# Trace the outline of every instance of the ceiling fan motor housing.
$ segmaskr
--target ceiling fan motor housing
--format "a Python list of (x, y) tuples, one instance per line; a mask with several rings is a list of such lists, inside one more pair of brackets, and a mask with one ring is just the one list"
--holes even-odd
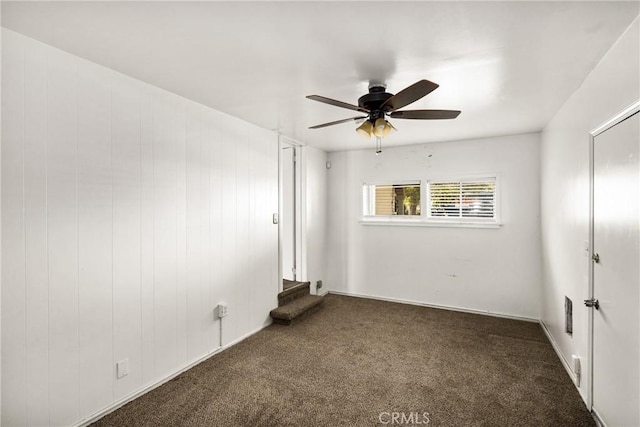
[(358, 105), (371, 111), (369, 120), (374, 121), (379, 118), (384, 118), (384, 112), (380, 108), (386, 100), (393, 96), (392, 94), (385, 91), (386, 90), (385, 86), (373, 86), (369, 88), (369, 93), (364, 95), (358, 99)]

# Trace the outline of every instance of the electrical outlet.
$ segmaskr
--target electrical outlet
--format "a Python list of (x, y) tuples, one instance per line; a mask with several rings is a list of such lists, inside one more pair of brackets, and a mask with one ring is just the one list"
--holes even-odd
[(575, 378), (576, 386), (580, 386), (581, 378), (581, 362), (580, 357), (576, 355), (572, 355), (573, 369), (575, 376)]
[(117, 378), (119, 379), (124, 377), (128, 375), (129, 371), (129, 368), (128, 359), (124, 359), (116, 363), (116, 370)]
[(323, 284), (322, 280), (318, 280), (316, 283), (316, 288), (318, 289), (322, 288)]
[(217, 312), (217, 316), (220, 318), (227, 316), (227, 311), (228, 309), (226, 304), (224, 303), (219, 303), (216, 310)]

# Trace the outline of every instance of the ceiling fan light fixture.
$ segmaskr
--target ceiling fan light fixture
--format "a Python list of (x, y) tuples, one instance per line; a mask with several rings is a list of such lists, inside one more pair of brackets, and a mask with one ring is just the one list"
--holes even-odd
[(373, 132), (375, 136), (380, 137), (384, 137), (383, 133), (386, 126), (386, 121), (382, 118), (378, 118), (375, 122)]
[(373, 124), (369, 120), (365, 120), (356, 130), (357, 133), (362, 136), (366, 138), (370, 138), (374, 130), (373, 128)]
[(397, 130), (388, 120), (387, 122), (387, 131), (385, 135), (386, 136), (395, 131), (397, 131)]
[(388, 121), (383, 118), (378, 118), (375, 122), (375, 126), (373, 132), (375, 136), (383, 138), (389, 135), (395, 128)]

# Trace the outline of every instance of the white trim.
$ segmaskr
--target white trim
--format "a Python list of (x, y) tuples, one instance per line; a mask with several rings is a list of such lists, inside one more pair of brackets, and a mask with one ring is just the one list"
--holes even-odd
[(421, 179), (405, 179), (393, 180), (377, 179), (362, 181), (362, 185), (375, 186), (384, 186), (405, 185), (420, 185), (422, 181)]
[(489, 316), (529, 322), (538, 323), (539, 319), (513, 315), (503, 313), (480, 310), (471, 309), (453, 306), (434, 304), (426, 303), (418, 301), (387, 297), (378, 296), (331, 290), (327, 293), (345, 296), (377, 300), (425, 307), (445, 310), (484, 315)]
[(425, 227), (456, 228), (477, 228), (492, 229), (501, 228), (504, 224), (495, 222), (484, 222), (450, 221), (426, 220), (396, 219), (396, 217), (380, 218), (382, 217), (363, 217), (358, 222), (363, 225), (388, 226), (402, 226)]
[[(595, 138), (594, 133), (597, 129), (589, 135), (589, 198), (588, 249), (588, 268), (587, 298), (593, 298), (594, 291), (593, 276), (593, 265), (592, 258), (594, 253), (593, 249), (594, 243), (594, 166)], [(587, 317), (588, 324), (587, 327), (587, 350), (588, 354), (587, 369), (586, 388), (587, 392), (586, 401), (587, 408), (591, 411), (593, 411), (593, 339), (593, 310), (589, 310)]]
[(149, 385), (145, 386), (139, 390), (117, 401), (105, 408), (97, 412), (89, 417), (82, 420), (73, 425), (73, 427), (85, 427), (97, 421), (103, 417), (116, 410), (128, 403), (164, 384), (197, 365), (253, 335), (270, 326), (272, 322), (269, 319), (264, 325), (250, 332), (223, 346), (217, 348), (202, 356), (188, 363), (174, 372)]
[(575, 374), (571, 368), (571, 366), (560, 349), (547, 327), (542, 318), (539, 322), (541, 327), (550, 343), (572, 381), (574, 385), (578, 391), (585, 404), (587, 403), (586, 397), (578, 386), (576, 386), (577, 378)]
[(282, 247), (283, 235), (283, 231), (281, 225), (281, 216), (283, 209), (282, 196), (283, 192), (282, 188), (283, 184), (282, 161), (283, 135), (278, 135), (278, 142), (277, 146), (278, 152), (278, 202), (277, 209), (278, 219), (277, 223), (278, 228), (277, 232), (278, 246), (278, 268), (277, 266), (278, 274), (278, 293), (283, 291)]
[[(380, 186), (420, 186), (420, 192), (421, 202), (420, 204), (421, 212), (423, 208), (422, 203), (424, 193), (424, 187), (421, 180), (412, 179), (414, 180), (406, 179), (408, 180), (373, 180), (363, 181), (361, 187), (362, 188), (361, 195), (361, 214), (363, 219), (370, 218), (393, 218), (390, 216), (376, 215), (370, 213), (375, 212), (375, 195), (373, 198), (371, 194), (375, 194), (375, 187)], [(412, 215), (411, 218), (419, 218), (423, 215)], [(365, 208), (365, 201), (369, 202)]]
[(614, 126), (630, 117), (634, 114), (640, 111), (640, 99), (630, 105), (602, 124), (591, 131), (590, 134), (591, 136), (595, 137)]
[(306, 194), (304, 186), (306, 181), (303, 181), (302, 154), (304, 144), (279, 134), (278, 149), (278, 264), (278, 273), (279, 279), (278, 292), (282, 292), (283, 288), (282, 252), (283, 238), (283, 233), (281, 221), (283, 209), (283, 173), (282, 151), (285, 146), (293, 147), (296, 151), (296, 162), (294, 165), (294, 172), (296, 175), (295, 201), (296, 207), (296, 228), (295, 232), (296, 246), (295, 255), (296, 281), (302, 281), (306, 280), (306, 258), (302, 258), (306, 253), (306, 248), (303, 252), (303, 243), (306, 242), (306, 230), (303, 212), (303, 208), (306, 203)]
[(602, 420), (597, 411), (594, 407), (593, 409), (592, 407), (591, 414), (597, 426), (598, 427), (607, 427), (606, 423)]
[[(1, 101), (0, 104), (0, 242), (2, 242), (2, 226), (1, 228), (2, 220), (2, 182), (1, 178), (2, 174), (1, 166), (2, 162), (2, 147), (3, 143), (2, 138), (2, 122), (1, 118), (3, 117), (2, 112)], [(0, 307), (2, 307), (2, 252), (1, 248), (2, 246), (0, 243)], [(2, 328), (1, 315), (0, 318), (0, 367), (2, 366), (2, 333), (1, 335)], [(2, 44), (2, 35), (5, 29), (0, 27), (0, 47)], [(0, 81), (2, 81), (2, 61), (0, 56)], [(0, 404), (0, 425), (2, 418), (2, 405)], [(0, 100), (2, 99), (2, 86), (0, 83)], [(2, 373), (0, 368), (0, 385), (2, 383)], [(2, 395), (1, 391), (2, 387), (0, 387), (0, 403), (2, 402)], [(2, 2), (0, 2), (0, 15), (1, 17)]]
[[(297, 272), (296, 281), (308, 281), (307, 270), (307, 179), (307, 152), (304, 146), (299, 146), (297, 152), (297, 162), (296, 166), (299, 179), (299, 184), (297, 189), (297, 203), (298, 203), (296, 215), (297, 215), (297, 229), (296, 233), (297, 237)], [(315, 286), (311, 286), (311, 289), (315, 289)]]

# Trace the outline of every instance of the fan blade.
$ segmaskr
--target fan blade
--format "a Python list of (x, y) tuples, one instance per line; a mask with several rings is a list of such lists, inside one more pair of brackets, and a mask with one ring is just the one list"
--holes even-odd
[(427, 80), (421, 80), (406, 88), (389, 98), (382, 104), (381, 109), (388, 111), (394, 111), (404, 107), (420, 99), (433, 91), (439, 87), (439, 85)]
[(322, 124), (310, 127), (308, 128), (311, 129), (316, 129), (334, 125), (344, 123), (351, 121), (355, 121), (361, 119), (365, 119), (368, 117), (366, 116), (359, 116), (357, 117), (349, 118)]
[(306, 97), (306, 98), (320, 102), (339, 107), (349, 109), (366, 113), (369, 113), (369, 110), (363, 107), (358, 106), (350, 104), (340, 101), (321, 96), (317, 95), (310, 95)]
[(457, 117), (462, 112), (457, 110), (407, 110), (403, 111), (396, 111), (389, 114), (390, 117), (396, 119), (409, 119), (428, 120), (449, 119), (453, 119)]

